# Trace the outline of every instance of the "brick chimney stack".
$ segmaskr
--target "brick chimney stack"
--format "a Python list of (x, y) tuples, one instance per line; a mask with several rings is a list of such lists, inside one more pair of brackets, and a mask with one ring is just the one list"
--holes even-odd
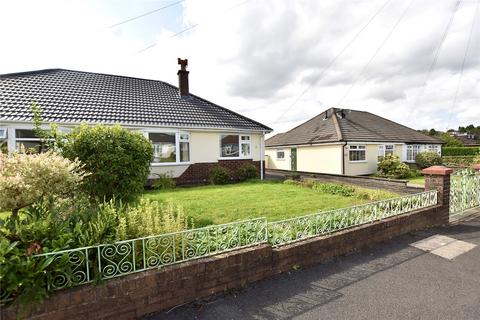
[(179, 92), (181, 97), (184, 97), (189, 95), (189, 82), (188, 77), (189, 71), (185, 70), (188, 64), (188, 59), (184, 59), (178, 58), (178, 64), (181, 65), (181, 68), (177, 73), (179, 81)]

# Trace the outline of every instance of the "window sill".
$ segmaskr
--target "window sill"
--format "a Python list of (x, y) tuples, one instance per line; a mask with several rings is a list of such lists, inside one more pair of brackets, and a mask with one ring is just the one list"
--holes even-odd
[(171, 166), (176, 166), (191, 165), (191, 162), (173, 162), (169, 163), (167, 162), (162, 162), (164, 163), (151, 163), (150, 166), (153, 167)]
[(218, 160), (253, 160), (253, 158), (251, 157), (219, 157)]
[(353, 161), (349, 160), (349, 163), (368, 163), (368, 161), (367, 160)]
[(279, 161), (285, 161), (285, 159), (284, 158), (280, 159), (277, 158), (276, 160)]

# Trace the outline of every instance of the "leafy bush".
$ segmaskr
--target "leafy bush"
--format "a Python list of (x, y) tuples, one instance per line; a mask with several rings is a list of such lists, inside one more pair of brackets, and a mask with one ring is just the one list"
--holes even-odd
[(238, 178), (240, 181), (244, 181), (257, 178), (258, 176), (257, 170), (255, 166), (255, 165), (247, 163), (241, 165), (238, 169), (236, 173)]
[(161, 190), (172, 189), (176, 187), (176, 183), (172, 176), (166, 173), (159, 173), (161, 174), (156, 174), (157, 178), (153, 180), (152, 185), (153, 189)]
[(108, 201), (114, 197), (124, 201), (132, 201), (142, 192), (150, 170), (150, 165), (153, 155), (151, 143), (140, 133), (130, 131), (119, 126), (100, 126), (90, 127), (82, 124), (67, 135), (67, 140), (63, 147), (63, 154), (70, 159), (79, 159), (87, 171), (91, 173), (83, 182), (83, 192), (89, 194), (91, 198)]
[(56, 196), (60, 197), (68, 195), (81, 183), (85, 175), (81, 168), (80, 163), (76, 160), (71, 161), (53, 152), (45, 152), (47, 153), (29, 155), (25, 154), (21, 154), (7, 155), (0, 152), (0, 211), (5, 210), (11, 210), (14, 218), (16, 218), (19, 210), (49, 196)]
[(422, 152), (417, 154), (415, 158), (416, 165), (417, 163), (421, 169), (436, 165), (441, 165), (442, 163), (442, 159), (440, 155), (439, 156), (437, 152), (432, 151), (428, 151), (426, 152)]
[(346, 185), (330, 183), (317, 183), (313, 185), (312, 189), (318, 191), (329, 194), (345, 196), (346, 197), (351, 197), (355, 195), (355, 189), (354, 187), (350, 185)]
[(444, 147), (442, 150), (442, 154), (445, 156), (471, 156), (480, 155), (480, 148), (478, 147)]
[(410, 169), (406, 164), (401, 162), (398, 156), (394, 155), (386, 155), (378, 164), (378, 175), (382, 177), (397, 179), (402, 178), (407, 178), (410, 174)]
[(463, 142), (456, 138), (457, 137), (452, 136), (448, 133), (442, 133), (437, 137), (444, 141), (445, 143), (444, 147), (464, 147), (464, 146)]
[(218, 165), (216, 166), (210, 170), (209, 175), (209, 179), (212, 184), (219, 185), (225, 184), (229, 182), (230, 177), (230, 173), (228, 169), (224, 167)]
[(284, 180), (283, 183), (289, 185), (302, 185), (302, 182), (298, 180), (288, 179), (286, 180)]

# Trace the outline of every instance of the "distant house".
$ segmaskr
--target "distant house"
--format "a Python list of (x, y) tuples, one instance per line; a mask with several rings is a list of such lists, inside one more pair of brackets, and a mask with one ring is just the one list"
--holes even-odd
[(480, 137), (472, 133), (465, 133), (454, 131), (450, 133), (452, 134), (451, 135), (462, 142), (466, 147), (480, 147)]
[(154, 151), (151, 167), (152, 178), (159, 173), (168, 173), (183, 183), (195, 183), (207, 180), (209, 169), (218, 164), (225, 166), (233, 172), (243, 163), (253, 163), (261, 174), (263, 170), (264, 146), (264, 134), (272, 131), (269, 127), (194, 95), (189, 92), (187, 60), (178, 60), (182, 67), (178, 72), (179, 80), (179, 88), (161, 81), (142, 79), (122, 76), (58, 69), (53, 69), (0, 75), (0, 147), (5, 151), (15, 151), (22, 145), (28, 148), (37, 148), (41, 141), (34, 135), (30, 110), (33, 100), (43, 111), (43, 117), (46, 123), (56, 123), (62, 131), (68, 132), (74, 126), (80, 123), (113, 125), (118, 124), (128, 129), (140, 132), (152, 142)]
[(434, 151), (441, 154), (441, 146), (443, 142), (439, 139), (422, 134), (412, 129), (368, 112), (331, 108), (287, 132), (276, 135), (266, 140), (266, 168), (275, 169), (348, 175), (368, 175), (376, 172), (379, 159), (384, 156), (390, 154), (398, 155), (401, 160), (408, 163), (414, 163), (416, 155), (423, 151)]

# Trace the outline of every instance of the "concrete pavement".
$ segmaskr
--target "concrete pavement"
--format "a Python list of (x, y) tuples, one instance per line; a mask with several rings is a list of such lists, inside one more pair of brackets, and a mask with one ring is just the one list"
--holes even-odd
[[(454, 225), (417, 232), (400, 237), (366, 250), (358, 252), (309, 268), (301, 269), (250, 285), (243, 290), (215, 296), (208, 300), (188, 304), (160, 314), (154, 315), (146, 319), (321, 319), (480, 319), (480, 209), (468, 221), (458, 222)], [(442, 237), (416, 247), (411, 245), (436, 235), (445, 236), (453, 240)], [(445, 257), (432, 251), (449, 252)], [(438, 249), (453, 242), (458, 245)], [(464, 251), (451, 253), (458, 247)]]

